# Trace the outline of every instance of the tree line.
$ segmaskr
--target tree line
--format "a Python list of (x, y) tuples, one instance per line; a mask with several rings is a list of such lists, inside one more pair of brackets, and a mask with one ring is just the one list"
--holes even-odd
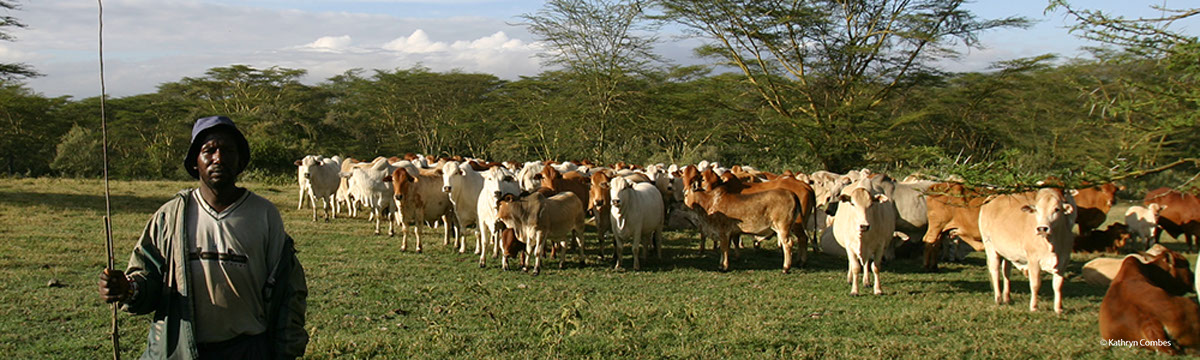
[[(949, 73), (933, 67), (934, 62), (954, 56), (951, 43), (977, 44), (979, 31), (1026, 26), (1024, 18), (978, 19), (953, 0), (837, 2), (551, 0), (540, 12), (522, 16), (526, 26), (555, 50), (545, 56), (557, 69), (510, 81), (483, 73), (437, 72), (421, 67), (348, 71), (311, 86), (301, 82), (305, 69), (235, 65), (209, 69), (204, 75), (161, 84), (154, 93), (107, 99), (112, 177), (127, 179), (186, 179), (180, 165), (193, 119), (214, 114), (230, 115), (246, 133), (253, 150), (249, 176), (291, 176), (294, 161), (309, 153), (364, 158), (412, 153), (471, 156), (497, 160), (529, 159), (685, 163), (711, 159), (726, 164), (750, 164), (765, 170), (842, 171), (864, 167), (903, 175), (919, 171), (935, 176), (958, 175), (978, 184), (1012, 185), (1057, 176), (1071, 183), (1118, 180), (1144, 187), (1189, 184), (1197, 168), (1199, 47), (1194, 37), (1171, 32), (1152, 19), (1129, 20), (1055, 1), (1050, 4), (1078, 18), (1078, 32), (1102, 42), (1089, 59), (1061, 59), (1048, 55), (996, 62), (987, 72)], [(99, 99), (47, 98), (24, 86), (18, 77), (0, 78), (0, 171), (9, 175), (98, 176), (100, 172)], [(657, 26), (673, 21), (709, 43), (696, 51), (714, 60), (707, 66), (668, 66), (652, 52)]]

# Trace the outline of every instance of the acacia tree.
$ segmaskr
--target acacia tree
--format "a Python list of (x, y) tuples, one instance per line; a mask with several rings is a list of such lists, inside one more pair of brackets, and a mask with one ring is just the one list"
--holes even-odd
[[(25, 64), (17, 63), (0, 63), (0, 82), (9, 81), (24, 78), (40, 76), (33, 68)], [(15, 17), (5, 14), (0, 14), (0, 30), (6, 27), (11, 27), (24, 28), (26, 25), (18, 21)], [(6, 12), (19, 9), (15, 1), (0, 0), (0, 9)], [(3, 31), (0, 31), (0, 39), (4, 41), (16, 41), (15, 37)]]
[(1075, 83), (1080, 92), (1090, 100), (1093, 112), (1136, 137), (1129, 143), (1133, 159), (1113, 159), (1114, 171), (1102, 176), (1118, 179), (1153, 174), (1183, 165), (1194, 171), (1200, 163), (1200, 87), (1200, 42), (1196, 36), (1186, 34), (1172, 26), (1179, 21), (1200, 15), (1200, 8), (1170, 8), (1163, 6), (1150, 6), (1162, 14), (1158, 17), (1144, 18), (1130, 18), (1098, 10), (1074, 8), (1064, 0), (1051, 0), (1048, 10), (1061, 9), (1078, 21), (1071, 31), (1083, 38), (1114, 48), (1094, 48), (1093, 53), (1110, 71), (1095, 74)]
[(599, 161), (607, 161), (605, 152), (617, 121), (630, 118), (631, 112), (625, 106), (636, 91), (626, 87), (632, 78), (647, 71), (658, 58), (652, 51), (657, 38), (652, 35), (657, 29), (657, 25), (649, 20), (643, 12), (644, 0), (551, 0), (537, 13), (521, 15), (525, 26), (549, 48), (542, 54), (547, 65), (565, 67), (568, 83), (574, 85), (591, 106), (583, 107), (577, 123), (589, 128), (582, 132), (583, 140), (592, 145), (593, 155)]
[(957, 56), (952, 46), (960, 42), (969, 47), (979, 47), (978, 34), (985, 30), (1028, 25), (1027, 19), (1016, 17), (991, 20), (980, 19), (962, 7), (964, 0), (828, 0), (806, 1), (765, 0), (658, 0), (665, 13), (663, 17), (688, 27), (694, 35), (710, 41), (697, 52), (722, 59), (722, 64), (736, 68), (767, 107), (796, 126), (798, 137), (828, 170), (841, 171), (864, 164), (871, 152), (889, 139), (888, 128), (891, 120), (882, 106), (892, 97), (915, 84), (909, 80), (917, 75), (935, 71), (928, 66), (933, 61)]

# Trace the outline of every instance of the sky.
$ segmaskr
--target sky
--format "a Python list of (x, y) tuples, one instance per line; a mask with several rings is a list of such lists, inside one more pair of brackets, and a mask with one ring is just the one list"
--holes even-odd
[[(546, 69), (538, 55), (544, 48), (521, 24), (520, 14), (534, 13), (543, 7), (544, 1), (458, 0), (103, 0), (105, 82), (108, 95), (119, 97), (155, 92), (160, 84), (188, 77), (202, 77), (207, 69), (239, 64), (262, 68), (277, 66), (309, 71), (302, 81), (313, 85), (353, 68), (387, 70), (422, 65), (434, 71), (489, 72), (506, 80), (535, 75)], [(0, 63), (27, 63), (46, 76), (25, 80), (26, 87), (46, 96), (92, 97), (100, 94), (98, 50), (98, 2), (73, 0), (15, 0), (20, 7), (17, 11), (0, 10), (0, 15), (13, 16), (29, 27), (1, 29), (18, 39), (12, 42), (0, 41)], [(966, 6), (983, 19), (1022, 15), (1037, 23), (1028, 29), (1001, 29), (980, 36), (984, 49), (964, 49), (962, 58), (939, 64), (947, 71), (985, 71), (996, 61), (1054, 53), (1064, 58), (1087, 56), (1079, 47), (1091, 44), (1068, 33), (1067, 27), (1074, 23), (1061, 12), (1044, 13), (1047, 0), (978, 0)], [(678, 38), (668, 27), (656, 52), (677, 64), (697, 64), (705, 62), (691, 55), (699, 40)], [(1165, 1), (1121, 0), (1076, 0), (1078, 4), (1129, 16), (1158, 16), (1147, 6)], [(1180, 29), (1193, 34), (1199, 23), (1180, 24)], [(1166, 6), (1195, 6), (1187, 1), (1166, 1)]]

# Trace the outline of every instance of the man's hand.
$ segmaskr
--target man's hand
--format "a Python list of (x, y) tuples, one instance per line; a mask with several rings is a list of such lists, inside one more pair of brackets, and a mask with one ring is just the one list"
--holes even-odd
[(105, 269), (99, 276), (99, 293), (102, 299), (109, 303), (128, 300), (131, 292), (131, 286), (123, 271), (114, 269)]

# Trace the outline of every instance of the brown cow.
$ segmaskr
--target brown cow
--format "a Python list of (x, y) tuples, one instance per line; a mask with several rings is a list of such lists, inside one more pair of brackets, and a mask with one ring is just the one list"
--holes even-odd
[(1099, 316), (1100, 333), (1109, 346), (1129, 344), (1174, 355), (1185, 351), (1192, 352), (1200, 345), (1200, 308), (1194, 300), (1184, 295), (1193, 290), (1193, 274), (1187, 259), (1177, 253), (1168, 250), (1144, 264), (1133, 257), (1128, 257), (1123, 260), (1120, 270), (1114, 278), (1102, 301)]
[(1116, 202), (1116, 192), (1124, 189), (1123, 185), (1120, 187), (1111, 183), (1078, 189), (1074, 196), (1078, 206), (1078, 212), (1076, 223), (1078, 226), (1078, 235), (1084, 236), (1104, 223), (1107, 218), (1107, 213)]
[(928, 225), (926, 233), (922, 240), (925, 245), (924, 254), (924, 268), (928, 271), (936, 271), (943, 241), (948, 235), (957, 237), (968, 244), (977, 251), (984, 250), (978, 223), (980, 209), (986, 199), (987, 195), (973, 189), (969, 189), (958, 183), (939, 183), (931, 186), (927, 192), (926, 198)]
[[(504, 258), (517, 258), (518, 255), (526, 255), (526, 247), (525, 243), (518, 240), (514, 229), (503, 229), (500, 235), (501, 247)], [(520, 264), (524, 269), (527, 265), (527, 261), (525, 256), (519, 257)], [(507, 263), (503, 264), (503, 269), (507, 271)]]
[(540, 181), (541, 188), (536, 191), (543, 193), (547, 197), (563, 192), (570, 192), (576, 195), (581, 201), (581, 211), (586, 213), (587, 209), (587, 205), (582, 201), (590, 198), (589, 185), (590, 179), (580, 176), (565, 177), (552, 166), (544, 166), (543, 171), (535, 176), (535, 179)]
[(1101, 252), (1118, 253), (1120, 249), (1125, 246), (1132, 236), (1129, 232), (1127, 226), (1121, 223), (1110, 224), (1104, 231), (1096, 230), (1091, 231), (1084, 235), (1077, 236), (1074, 245), (1073, 252)]
[(455, 226), (453, 207), (448, 194), (442, 191), (443, 187), (443, 180), (441, 169), (437, 169), (429, 174), (423, 173), (413, 176), (405, 168), (396, 168), (390, 176), (384, 177), (383, 181), (393, 183), (394, 198), (399, 214), (396, 220), (402, 227), (403, 236), (401, 248), (402, 252), (407, 249), (408, 223), (414, 223), (413, 232), (416, 237), (416, 252), (422, 252), (422, 247), (420, 229), (422, 223), (440, 220), (446, 225), (444, 243), (449, 243), (450, 233)]
[[(1188, 251), (1192, 251), (1195, 238), (1200, 235), (1200, 198), (1193, 194), (1187, 194), (1163, 187), (1148, 192), (1144, 200), (1144, 205), (1157, 204), (1162, 208), (1158, 216), (1158, 226), (1174, 238), (1183, 235)], [(1156, 232), (1154, 241), (1158, 243), (1158, 238), (1162, 232)]]
[(722, 254), (721, 259), (721, 270), (725, 271), (729, 270), (729, 259), (730, 241), (733, 235), (739, 233), (763, 236), (773, 234), (779, 237), (784, 254), (783, 273), (790, 272), (792, 243), (790, 236), (791, 229), (796, 220), (803, 212), (800, 200), (788, 190), (774, 189), (749, 194), (729, 193), (724, 187), (718, 186), (712, 190), (686, 191), (684, 206), (699, 215), (701, 231), (720, 241)]
[(609, 187), (609, 183), (611, 179), (610, 172), (599, 171), (591, 175), (590, 179), (591, 185), (589, 191), (588, 202), (587, 206), (589, 210), (595, 216), (595, 223), (597, 230), (597, 239), (599, 246), (599, 252), (602, 259), (604, 255), (604, 248), (605, 244), (604, 239), (605, 235), (612, 231), (611, 205)]
[[(572, 193), (564, 192), (548, 198), (540, 193), (534, 192), (518, 197), (507, 193), (498, 202), (497, 216), (507, 227), (515, 229), (527, 245), (526, 256), (535, 256), (533, 275), (539, 274), (541, 259), (544, 255), (547, 247), (558, 247), (565, 248), (568, 244), (566, 237), (573, 238), (579, 248), (580, 262), (585, 263), (585, 257), (581, 235), (584, 229), (584, 218), (582, 201)], [(561, 254), (559, 266), (563, 267), (566, 255), (564, 250)], [(501, 259), (506, 269), (507, 260)]]
[[(795, 196), (798, 201), (800, 216), (796, 218), (790, 231), (799, 241), (800, 249), (801, 267), (807, 263), (808, 236), (805, 231), (805, 222), (809, 220), (815, 206), (815, 198), (813, 189), (807, 184), (801, 181), (788, 177), (779, 178), (773, 181), (744, 184), (737, 178), (717, 181), (714, 172), (710, 169), (702, 172), (703, 181), (702, 188), (707, 191), (719, 186), (724, 188), (729, 193), (752, 194), (777, 189), (786, 190)], [(779, 244), (783, 246), (783, 241)]]

